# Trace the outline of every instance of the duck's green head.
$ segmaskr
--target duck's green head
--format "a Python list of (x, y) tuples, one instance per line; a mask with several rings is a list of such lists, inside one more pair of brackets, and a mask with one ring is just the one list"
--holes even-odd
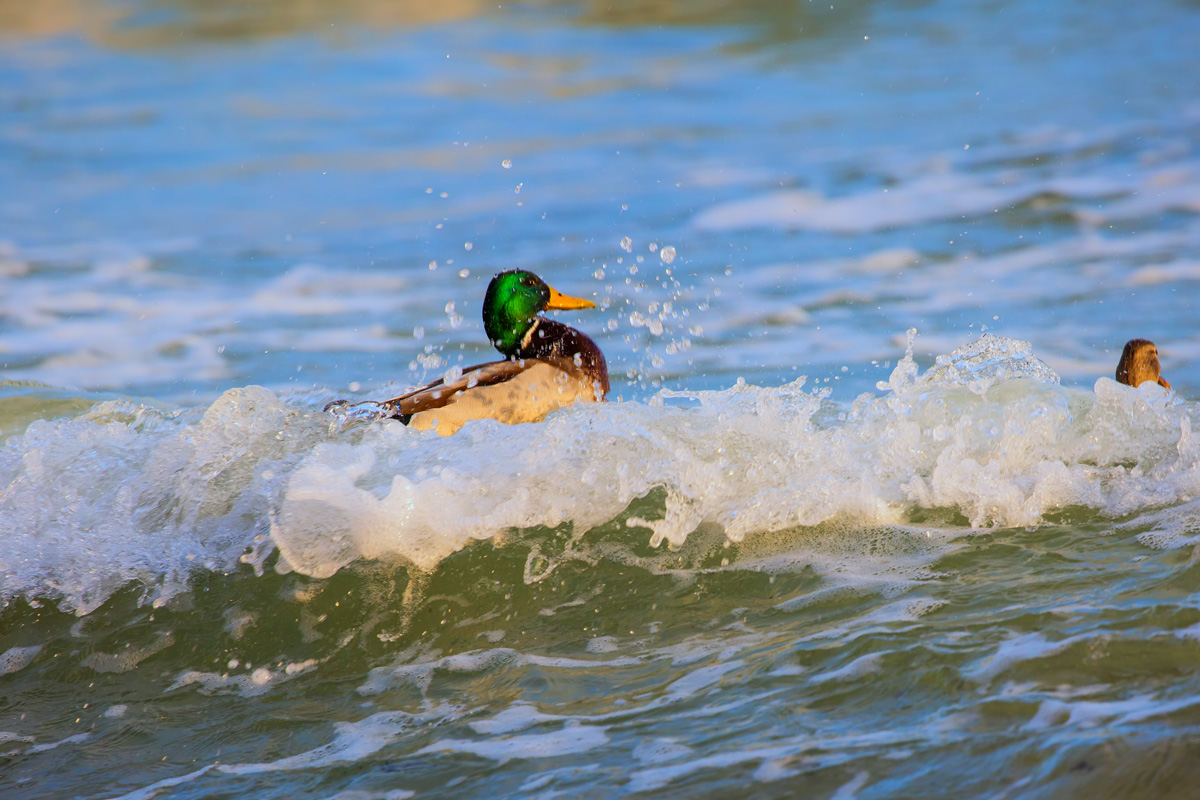
[(483, 303), (483, 319), (486, 333), (496, 348), (506, 356), (514, 355), (520, 348), (524, 337), (534, 325), (540, 312), (549, 309), (577, 309), (594, 307), (594, 302), (564, 295), (549, 286), (536, 275), (523, 269), (498, 273), (489, 284)]

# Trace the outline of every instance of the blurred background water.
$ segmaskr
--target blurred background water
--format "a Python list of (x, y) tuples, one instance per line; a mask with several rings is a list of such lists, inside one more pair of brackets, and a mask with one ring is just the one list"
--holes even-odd
[[(0, 788), (12, 797), (310, 797), (719, 795), (860, 797), (1195, 796), (1200, 608), (1193, 602), (1200, 463), (1193, 437), (1200, 366), (1195, 300), (1200, 264), (1200, 6), (1195, 2), (568, 2), (0, 1), (0, 470), (0, 687)], [(529, 267), (563, 292), (595, 298), (600, 310), (559, 317), (589, 332), (607, 354), (618, 403), (509, 429), (488, 424), (442, 443), (387, 424), (337, 430), (318, 411), (332, 397), (378, 398), (491, 356), (478, 318), (484, 286), (497, 270)], [(1107, 383), (1126, 339), (1153, 338), (1177, 395)]]

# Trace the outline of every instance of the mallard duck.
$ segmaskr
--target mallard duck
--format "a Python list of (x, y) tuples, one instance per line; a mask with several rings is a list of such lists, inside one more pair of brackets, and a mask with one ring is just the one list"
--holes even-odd
[(1170, 390), (1172, 385), (1162, 377), (1157, 348), (1153, 342), (1143, 339), (1133, 339), (1126, 343), (1115, 373), (1115, 379), (1120, 383), (1136, 387), (1147, 381), (1155, 382)]
[(465, 368), (457, 378), (441, 379), (379, 404), (391, 416), (420, 431), (434, 428), (445, 437), (458, 431), (467, 421), (489, 417), (508, 424), (538, 421), (557, 408), (580, 402), (602, 402), (610, 389), (606, 359), (597, 345), (586, 334), (540, 315), (542, 311), (594, 308), (594, 302), (561, 294), (530, 271), (514, 270), (497, 273), (488, 285), (482, 309), (485, 334), (505, 359)]

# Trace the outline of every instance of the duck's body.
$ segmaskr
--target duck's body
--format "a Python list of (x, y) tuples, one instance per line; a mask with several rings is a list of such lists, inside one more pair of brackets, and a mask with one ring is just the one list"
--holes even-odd
[(1162, 377), (1157, 348), (1153, 342), (1143, 339), (1133, 339), (1126, 343), (1116, 370), (1115, 379), (1120, 383), (1136, 387), (1147, 381), (1154, 382), (1170, 390), (1172, 385)]
[(443, 437), (455, 433), (469, 420), (491, 418), (509, 424), (539, 421), (553, 410), (579, 402), (602, 402), (610, 389), (606, 360), (596, 343), (580, 331), (539, 315), (542, 310), (594, 307), (591, 301), (561, 295), (530, 272), (517, 271), (501, 273), (492, 279), (484, 302), (483, 317), (488, 337), (506, 358), (471, 367), (450, 381), (442, 379), (383, 403), (394, 412), (394, 417), (419, 430), (436, 429)]

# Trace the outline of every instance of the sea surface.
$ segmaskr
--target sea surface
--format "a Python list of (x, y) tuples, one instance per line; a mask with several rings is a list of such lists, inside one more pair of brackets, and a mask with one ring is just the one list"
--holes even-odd
[[(0, 798), (109, 800), (501, 798), (1200, 798), (1200, 6), (1194, 0), (907, 2), (419, 2), (284, 0), (0, 0)], [(538, 424), (471, 423), (453, 438), (322, 408), (333, 399), (379, 400), (489, 357), (479, 304), (492, 274), (519, 266), (599, 307), (555, 316), (591, 334), (609, 358), (614, 402), (560, 410)], [(1124, 342), (1152, 338), (1174, 390), (1112, 380)]]

